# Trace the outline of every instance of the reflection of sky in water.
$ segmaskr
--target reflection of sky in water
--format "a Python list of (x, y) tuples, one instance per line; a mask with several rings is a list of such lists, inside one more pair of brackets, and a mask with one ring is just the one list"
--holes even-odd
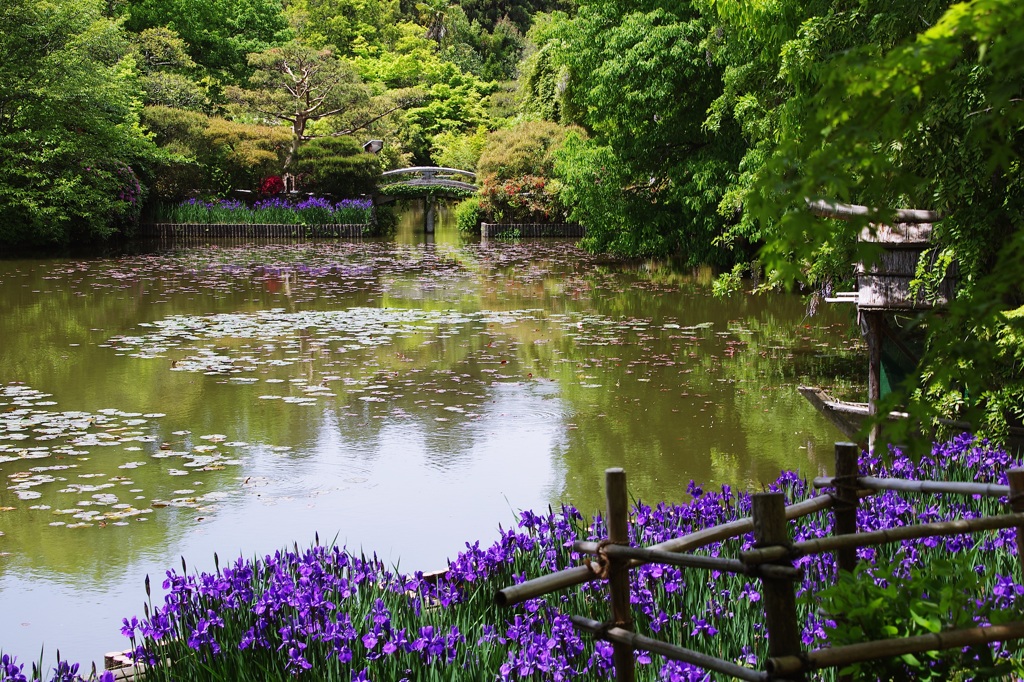
[[(0, 262), (0, 388), (13, 380), (45, 394), (0, 409), (0, 649), (34, 659), (41, 643), (71, 659), (92, 660), (108, 649), (122, 648), (119, 619), (141, 612), (145, 573), (159, 586), (165, 569), (186, 557), (191, 567), (212, 568), (214, 551), (224, 560), (310, 543), (315, 535), (376, 554), (408, 571), (441, 568), (466, 542), (494, 540), (520, 509), (572, 501), (589, 513), (603, 505), (602, 472), (607, 466), (625, 466), (636, 498), (679, 500), (688, 479), (750, 486), (788, 466), (816, 473), (817, 451), (827, 451), (829, 429), (792, 389), (793, 348), (809, 361), (850, 345), (837, 318), (807, 323), (798, 298), (755, 296), (716, 301), (683, 275), (616, 271), (563, 243), (461, 245), (441, 241), (358, 242), (202, 248), (95, 261)], [(14, 408), (42, 422), (25, 426)]]
[[(157, 508), (145, 523), (166, 523), (171, 531), (165, 545), (99, 558), (112, 569), (101, 582), (81, 590), (82, 576), (53, 572), (10, 555), (0, 579), (0, 598), (5, 603), (0, 635), (2, 649), (26, 656), (45, 642), (48, 652), (59, 644), (62, 656), (84, 661), (126, 645), (117, 632), (121, 617), (141, 612), (143, 576), (149, 573), (157, 586), (166, 568), (179, 565), (179, 555), (188, 557), (189, 565), (211, 570), (214, 551), (224, 561), (238, 555), (252, 556), (290, 545), (311, 543), (316, 532), (324, 542), (334, 539), (354, 550), (366, 550), (408, 571), (439, 569), (471, 539), (487, 543), (497, 539), (497, 524), (510, 525), (517, 510), (543, 508), (559, 488), (561, 473), (552, 452), (561, 449), (562, 415), (555, 383), (496, 384), (475, 419), (432, 429), (410, 418), (387, 418), (377, 438), (353, 442), (342, 435), (336, 413), (326, 409), (314, 439), (291, 450), (252, 447), (236, 472), (236, 480), (221, 502), (206, 509)], [(132, 537), (124, 531), (121, 540), (129, 550)]]

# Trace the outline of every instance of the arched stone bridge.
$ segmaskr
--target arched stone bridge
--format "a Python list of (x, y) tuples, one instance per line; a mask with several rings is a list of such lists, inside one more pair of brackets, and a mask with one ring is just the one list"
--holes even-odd
[[(464, 197), (469, 193), (475, 193), (479, 189), (476, 185), (454, 178), (461, 177), (476, 180), (476, 174), (469, 171), (444, 167), (419, 166), (391, 170), (383, 173), (374, 197), (374, 204), (384, 204), (392, 202), (399, 198), (421, 198), (424, 203), (424, 231), (429, 234), (434, 232), (436, 205), (436, 199), (440, 197)], [(397, 178), (395, 182), (387, 182), (391, 178)], [(404, 176), (414, 176), (408, 179), (402, 179)]]
[(391, 187), (395, 186), (415, 188), (424, 187), (436, 187), (439, 191), (435, 194), (444, 195), (444, 188), (451, 188), (473, 192), (477, 191), (478, 187), (474, 184), (454, 179), (456, 177), (465, 177), (475, 181), (477, 175), (472, 172), (453, 168), (421, 166), (415, 167), (402, 168), (386, 171), (381, 174), (381, 179), (411, 175), (416, 176), (409, 179), (392, 182), (382, 182), (379, 187)]

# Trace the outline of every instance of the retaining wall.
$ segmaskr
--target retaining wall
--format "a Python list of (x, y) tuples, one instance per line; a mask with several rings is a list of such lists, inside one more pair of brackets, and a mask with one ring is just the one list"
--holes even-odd
[(586, 232), (584, 227), (575, 223), (482, 223), (481, 234), (483, 238), (514, 238), (518, 237), (527, 238), (546, 237), (579, 238), (585, 236)]
[(137, 236), (163, 239), (192, 238), (346, 238), (361, 237), (368, 226), (361, 224), (331, 224), (309, 225), (281, 224), (205, 224), (183, 223), (150, 223), (141, 225)]

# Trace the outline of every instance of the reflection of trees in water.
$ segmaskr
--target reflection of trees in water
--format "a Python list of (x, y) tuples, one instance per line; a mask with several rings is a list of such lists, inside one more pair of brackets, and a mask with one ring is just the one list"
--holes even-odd
[[(195, 250), (131, 260), (40, 265), (27, 275), (0, 268), (0, 335), (6, 347), (0, 358), (0, 380), (20, 380), (57, 395), (63, 409), (95, 410), (99, 406), (165, 413), (160, 429), (227, 434), (229, 439), (299, 447), (279, 456), (291, 475), (316, 478), (323, 463), (310, 444), (340, 444), (342, 456), (371, 462), (402, 442), (429, 467), (446, 472), (462, 471), (500, 436), (513, 442), (487, 451), (507, 454), (514, 467), (516, 433), (540, 432), (564, 473), (564, 487), (552, 496), (589, 510), (602, 507), (602, 471), (609, 466), (627, 466), (632, 490), (647, 501), (681, 498), (688, 480), (741, 483), (773, 477), (780, 467), (809, 467), (806, 433), (818, 433), (817, 417), (786, 384), (793, 383), (791, 351), (813, 353), (819, 338), (834, 344), (831, 323), (803, 319), (803, 306), (796, 297), (766, 296), (713, 300), (693, 279), (654, 271), (623, 273), (561, 243), (495, 243), (462, 247), (365, 243)], [(169, 371), (177, 350), (160, 359), (127, 358), (93, 344), (136, 329), (139, 322), (180, 314), (257, 311), (279, 306), (296, 312), (361, 306), (449, 310), (541, 310), (500, 323), (430, 326), (382, 345), (343, 352), (312, 329), (298, 336), (293, 347), (261, 350), (261, 340), (217, 339), (208, 344), (229, 356), (248, 353), (296, 360), (289, 367), (253, 369), (254, 385), (239, 385), (231, 376)], [(120, 535), (83, 529), (94, 542), (87, 550), (20, 511), (14, 518), (26, 542), (41, 543), (39, 565), (82, 565), (95, 572)], [(195, 515), (194, 510), (159, 509), (120, 552), (126, 561), (146, 547), (174, 543)], [(132, 473), (153, 478), (143, 486), (148, 497), (165, 497), (173, 486), (160, 459)], [(267, 393), (301, 398), (304, 387), (322, 385), (335, 394), (306, 407), (259, 398)], [(235, 486), (245, 466), (204, 474), (207, 488)], [(266, 277), (288, 275), (289, 288), (269, 291)]]

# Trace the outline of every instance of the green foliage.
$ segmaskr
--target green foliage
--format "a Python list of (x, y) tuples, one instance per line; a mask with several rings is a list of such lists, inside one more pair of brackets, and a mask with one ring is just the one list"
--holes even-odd
[(462, 199), (475, 196), (477, 191), (455, 187), (442, 187), (426, 185), (407, 185), (399, 182), (378, 186), (377, 191), (378, 195), (409, 199), (423, 199), (431, 197), (441, 197)]
[(483, 219), (481, 208), (481, 198), (477, 195), (464, 200), (457, 205), (455, 209), (456, 224), (459, 231), (464, 234), (479, 234), (481, 230), (481, 223)]
[(300, 148), (296, 170), (300, 175), (303, 187), (318, 194), (327, 194), (337, 197), (350, 197), (371, 194), (380, 175), (381, 170), (379, 158), (373, 154), (365, 153), (357, 142), (350, 137), (325, 137), (311, 140)]
[(477, 168), (480, 174), (503, 180), (525, 175), (551, 176), (554, 169), (554, 155), (562, 146), (572, 129), (546, 121), (525, 121), (510, 128), (496, 131), (490, 134), (480, 157)]
[[(950, 7), (925, 30), (883, 52), (865, 47), (846, 52), (822, 75), (812, 103), (803, 103), (805, 114), (799, 135), (787, 135), (758, 174), (756, 190), (747, 201), (766, 232), (765, 261), (790, 281), (806, 278), (823, 245), (852, 245), (866, 221), (891, 221), (890, 209), (907, 206), (935, 209), (945, 214), (932, 236), (938, 249), (956, 257), (960, 272), (958, 298), (939, 316), (927, 316), (918, 322), (927, 332), (927, 346), (918, 377), (902, 393), (910, 409), (927, 422), (937, 412), (988, 426), (992, 433), (1001, 434), (1007, 421), (1024, 418), (1024, 382), (1018, 361), (1021, 321), (1011, 313), (1024, 303), (1019, 273), (1024, 265), (1024, 190), (1019, 173), (1024, 112), (1021, 106), (1024, 48), (1016, 37), (1024, 27), (1024, 8), (1009, 1), (979, 0)], [(803, 205), (807, 198), (837, 198), (879, 208), (877, 213), (859, 221), (824, 223), (809, 216)]]
[(563, 117), (563, 113), (570, 104), (566, 95), (570, 77), (569, 67), (559, 60), (559, 34), (564, 31), (568, 16), (560, 12), (537, 15), (527, 37), (530, 47), (520, 67), (519, 91), (518, 95), (522, 113), (547, 120), (559, 122), (565, 118), (570, 120), (578, 114), (570, 113)]
[[(935, 557), (924, 566), (915, 564), (906, 577), (897, 563), (859, 564), (853, 573), (841, 572), (836, 585), (816, 594), (803, 597), (808, 607), (817, 606), (830, 616), (835, 626), (827, 628), (830, 645), (840, 646), (885, 639), (936, 634), (946, 630), (972, 628), (979, 623), (999, 624), (1016, 620), (1015, 612), (997, 610), (991, 594), (985, 594), (991, 575), (984, 578), (978, 573), (991, 573), (982, 565), (976, 567), (973, 553), (965, 552), (945, 558)], [(958, 649), (911, 654), (849, 665), (840, 672), (856, 679), (913, 680), (984, 679), (1022, 671), (1010, 661), (995, 662), (989, 645), (977, 645)]]
[(462, 134), (453, 132), (445, 132), (435, 136), (432, 142), (432, 158), (437, 165), (444, 167), (470, 171), (475, 171), (479, 160), (487, 141), (487, 128), (480, 127), (475, 132)]
[(248, 53), (262, 51), (287, 39), (288, 27), (283, 14), (280, 0), (127, 0), (122, 10), (125, 14), (125, 27), (132, 32), (141, 33), (148, 29), (166, 27), (174, 31), (187, 46), (189, 56), (213, 75), (229, 82), (240, 82), (251, 72), (245, 57)]
[(340, 58), (330, 49), (316, 50), (296, 41), (248, 56), (253, 71), (248, 88), (228, 87), (226, 95), (244, 110), (290, 124), (292, 132), (292, 142), (284, 160), (284, 166), (288, 168), (296, 156), (300, 143), (308, 139), (306, 130), (309, 123), (346, 113), (368, 103), (369, 93), (352, 64)]
[(211, 107), (209, 83), (204, 84), (193, 79), (197, 72), (197, 65), (188, 54), (188, 47), (174, 31), (165, 27), (144, 29), (141, 33), (131, 36), (141, 74), (139, 82), (143, 93), (144, 103), (148, 105), (163, 105), (182, 109), (208, 112)]
[(281, 172), (291, 138), (286, 128), (251, 125), (164, 106), (150, 106), (143, 109), (143, 123), (154, 135), (155, 140), (168, 154), (154, 167), (154, 192), (163, 202), (183, 198), (196, 189), (222, 195), (235, 188), (256, 189), (263, 177)]
[(716, 132), (703, 127), (706, 111), (721, 89), (721, 70), (709, 61), (703, 42), (711, 29), (711, 21), (700, 14), (697, 6), (665, 2), (635, 3), (595, 1), (581, 4), (577, 16), (557, 31), (557, 63), (571, 75), (566, 90), (574, 120), (592, 133), (591, 141), (578, 140), (567, 146), (556, 171), (566, 186), (564, 199), (572, 208), (572, 217), (587, 226), (589, 248), (614, 250), (633, 255), (678, 253), (690, 262), (729, 263), (734, 257), (713, 244), (734, 217), (719, 213), (719, 202), (735, 171), (742, 148), (734, 131), (726, 127)]
[(478, 23), (487, 31), (492, 31), (501, 21), (508, 21), (517, 28), (520, 33), (524, 33), (529, 29), (533, 15), (540, 12), (549, 12), (557, 10), (569, 11), (576, 4), (571, 0), (514, 0), (510, 2), (506, 0), (462, 0), (461, 5), (470, 21)]
[(370, 2), (363, 0), (297, 0), (289, 4), (289, 12), (298, 27), (299, 36), (305, 43), (318, 48), (332, 47), (341, 55), (351, 56), (356, 54), (377, 53), (391, 47), (400, 34), (397, 24), (399, 5), (398, 0), (377, 0)]
[(155, 157), (154, 148), (139, 129), (135, 92), (137, 72), (127, 38), (117, 23), (103, 16), (104, 4), (98, 0), (61, 0), (44, 4), (32, 0), (11, 0), (0, 7), (0, 243), (49, 244), (109, 237), (119, 230), (129, 230), (137, 219), (145, 191), (136, 173), (143, 174)]
[(480, 208), (484, 215), (495, 221), (538, 222), (561, 222), (565, 220), (567, 211), (561, 200), (562, 183), (552, 178), (555, 154), (573, 131), (569, 128), (545, 121), (524, 121), (510, 128), (496, 131), (489, 135), (477, 166), (478, 175), (482, 176), (481, 194), (483, 199)]

